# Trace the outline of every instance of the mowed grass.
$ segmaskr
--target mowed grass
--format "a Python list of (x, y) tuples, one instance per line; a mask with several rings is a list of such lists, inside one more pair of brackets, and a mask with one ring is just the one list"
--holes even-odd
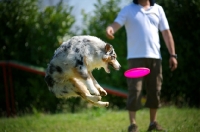
[[(88, 109), (82, 112), (73, 114), (69, 113), (56, 114), (50, 115), (52, 114), (44, 114), (38, 113), (31, 115), (26, 115), (21, 117), (9, 118), (0, 118), (0, 132), (127, 132), (127, 128), (129, 124), (128, 116), (127, 111), (115, 111), (107, 110), (103, 108), (98, 108), (94, 109)], [(167, 132), (200, 132), (200, 110), (192, 108), (182, 108), (168, 107), (164, 107), (159, 110), (158, 115), (158, 121), (165, 129), (166, 127)], [(149, 113), (148, 109), (143, 109), (137, 112), (137, 123), (139, 127), (140, 132), (146, 132), (149, 122)]]

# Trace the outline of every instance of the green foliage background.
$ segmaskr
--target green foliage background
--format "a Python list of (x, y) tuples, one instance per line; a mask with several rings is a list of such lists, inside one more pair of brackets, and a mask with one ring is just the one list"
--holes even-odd
[(200, 17), (200, 1), (198, 0), (186, 1), (188, 0), (177, 0), (173, 1), (163, 0), (164, 1), (159, 0), (159, 3), (163, 6), (170, 25), (171, 31), (172, 31), (176, 46), (176, 51), (178, 55), (178, 68), (174, 73), (170, 73), (168, 69), (168, 55), (166, 49), (162, 48), (163, 57), (164, 81), (163, 88), (163, 92), (165, 99), (173, 101), (178, 105), (182, 105), (185, 103), (192, 107), (197, 106), (195, 107), (200, 107), (200, 88), (198, 78), (199, 78), (200, 70), (199, 68), (200, 64), (199, 58), (200, 54), (200, 48), (199, 44), (200, 38), (200, 28), (196, 25), (199, 25)]
[[(0, 42), (1, 46), (0, 51), (0, 60), (15, 60), (26, 63), (46, 68), (47, 64), (50, 60), (55, 50), (63, 40), (61, 39), (65, 36), (69, 36), (73, 33), (70, 33), (70, 29), (75, 20), (71, 13), (72, 7), (67, 5), (63, 5), (62, 2), (59, 3), (55, 6), (50, 6), (43, 9), (39, 6), (38, 0), (11, 0), (13, 1), (5, 0), (0, 1), (0, 10), (1, 8), (0, 17)], [(13, 76), (15, 96), (17, 111), (25, 112), (29, 112), (34, 107), (41, 110), (46, 111), (56, 111), (59, 100), (55, 98), (52, 94), (50, 94), (42, 76), (36, 75), (19, 70), (13, 68), (12, 72)], [(1, 94), (1, 106), (5, 106), (5, 97), (4, 93), (3, 79), (1, 75)], [(0, 109), (1, 111), (5, 110), (4, 107)]]
[[(14, 60), (46, 68), (47, 64), (51, 58), (55, 50), (64, 39), (77, 34), (72, 32), (70, 30), (76, 19), (70, 14), (73, 8), (60, 2), (55, 6), (49, 6), (44, 9), (38, 6), (38, 0), (11, 0), (13, 1), (3, 0), (0, 3), (0, 56), (0, 60)], [(162, 92), (162, 98), (164, 102), (173, 102), (180, 106), (187, 105), (198, 107), (200, 106), (200, 91), (198, 79), (200, 72), (199, 68), (200, 64), (199, 58), (200, 54), (199, 41), (200, 43), (200, 28), (198, 28), (200, 20), (200, 1), (196, 0), (189, 1), (187, 0), (175, 0), (171, 1), (167, 0), (156, 0), (164, 9), (169, 22), (176, 46), (176, 51), (178, 55), (178, 61), (179, 65), (177, 70), (173, 73), (169, 71), (168, 63), (169, 55), (162, 38), (161, 39), (161, 49), (163, 60), (163, 70), (164, 80)], [(95, 9), (91, 14), (88, 14), (83, 11), (81, 15), (84, 17), (84, 23), (80, 26), (83, 27), (81, 34), (86, 35), (94, 35), (113, 45), (117, 53), (119, 62), (123, 66), (119, 71), (111, 70), (111, 74), (107, 74), (103, 69), (99, 70), (94, 70), (93, 74), (100, 84), (105, 84), (120, 89), (126, 90), (126, 79), (123, 75), (123, 72), (127, 69), (126, 50), (126, 33), (124, 27), (117, 32), (114, 40), (108, 40), (105, 35), (105, 31), (107, 26), (112, 23), (120, 10), (120, 0), (109, 0), (105, 3), (100, 0), (96, 0)], [(57, 99), (49, 92), (42, 76), (35, 75), (15, 69), (13, 69), (14, 86), (16, 103), (18, 111), (30, 111), (34, 108), (44, 111), (48, 111), (52, 112), (61, 111), (63, 104), (73, 112), (86, 105), (78, 98), (70, 99), (66, 101)], [(125, 108), (125, 99), (112, 95), (108, 95), (102, 99), (112, 102), (110, 108)], [(0, 75), (0, 100), (1, 106), (5, 106), (5, 100), (3, 78), (4, 77)], [(0, 111), (4, 111), (6, 107), (2, 107)], [(2, 70), (0, 73), (2, 75)]]

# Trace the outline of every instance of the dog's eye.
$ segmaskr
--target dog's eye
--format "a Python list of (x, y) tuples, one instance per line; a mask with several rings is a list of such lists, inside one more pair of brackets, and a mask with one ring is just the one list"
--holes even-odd
[(112, 65), (112, 63), (110, 62), (107, 64)]

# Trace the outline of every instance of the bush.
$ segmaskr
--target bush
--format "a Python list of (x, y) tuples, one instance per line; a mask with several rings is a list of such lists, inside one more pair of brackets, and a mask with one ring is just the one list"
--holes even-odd
[[(61, 1), (57, 6), (49, 6), (42, 10), (38, 5), (38, 0), (1, 0), (0, 3), (1, 12), (0, 13), (0, 41), (1, 45), (0, 48), (0, 52), (1, 60), (14, 60), (46, 68), (49, 61), (53, 55), (54, 51), (61, 43), (64, 36), (70, 36), (71, 34), (70, 29), (75, 20), (71, 13), (72, 7), (67, 5), (63, 5)], [(48, 90), (47, 86), (44, 81), (43, 76), (35, 75), (21, 71), (17, 70), (12, 70), (13, 76), (15, 93), (15, 97), (18, 111), (28, 111), (34, 107), (40, 110), (44, 109), (46, 111), (56, 111), (59, 100), (54, 97)], [(0, 84), (4, 89), (3, 83), (3, 79), (0, 80)], [(2, 91), (1, 94), (4, 99), (4, 91)], [(5, 106), (3, 100), (2, 102), (3, 106)]]

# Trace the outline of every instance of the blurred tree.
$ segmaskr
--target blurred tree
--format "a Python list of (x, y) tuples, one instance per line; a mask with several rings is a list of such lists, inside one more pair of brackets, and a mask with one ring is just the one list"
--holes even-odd
[[(0, 17), (0, 60), (15, 60), (34, 65), (45, 67), (53, 55), (54, 51), (59, 45), (63, 41), (63, 37), (66, 36), (71, 36), (70, 29), (75, 20), (71, 13), (72, 9), (69, 5), (65, 5), (61, 2), (54, 6), (49, 6), (43, 9), (38, 6), (39, 5), (38, 0), (1, 0), (0, 3), (0, 10), (1, 8)], [(47, 86), (44, 81), (43, 77), (29, 73), (13, 69), (13, 74), (16, 104), (18, 110), (24, 110), (31, 107), (35, 107), (38, 109), (43, 109), (46, 111), (55, 111), (57, 106), (58, 100), (48, 90)], [(1, 89), (0, 94), (3, 102), (5, 98), (3, 89)], [(3, 84), (3, 80), (2, 75), (0, 78), (0, 87), (4, 87)]]
[(0, 4), (1, 11), (0, 14), (0, 29), (1, 27), (0, 36), (0, 41), (1, 45), (0, 52), (1, 59), (8, 60), (18, 60), (32, 64), (37, 65), (44, 66), (48, 63), (50, 58), (53, 54), (54, 50), (58, 47), (62, 40), (62, 37), (66, 34), (70, 36), (70, 28), (74, 22), (74, 17), (70, 15), (72, 8), (67, 5), (63, 6), (62, 2), (58, 3), (58, 5), (54, 6), (50, 6), (41, 11), (38, 5), (38, 0), (11, 0), (13, 1), (7, 0), (2, 0)]

